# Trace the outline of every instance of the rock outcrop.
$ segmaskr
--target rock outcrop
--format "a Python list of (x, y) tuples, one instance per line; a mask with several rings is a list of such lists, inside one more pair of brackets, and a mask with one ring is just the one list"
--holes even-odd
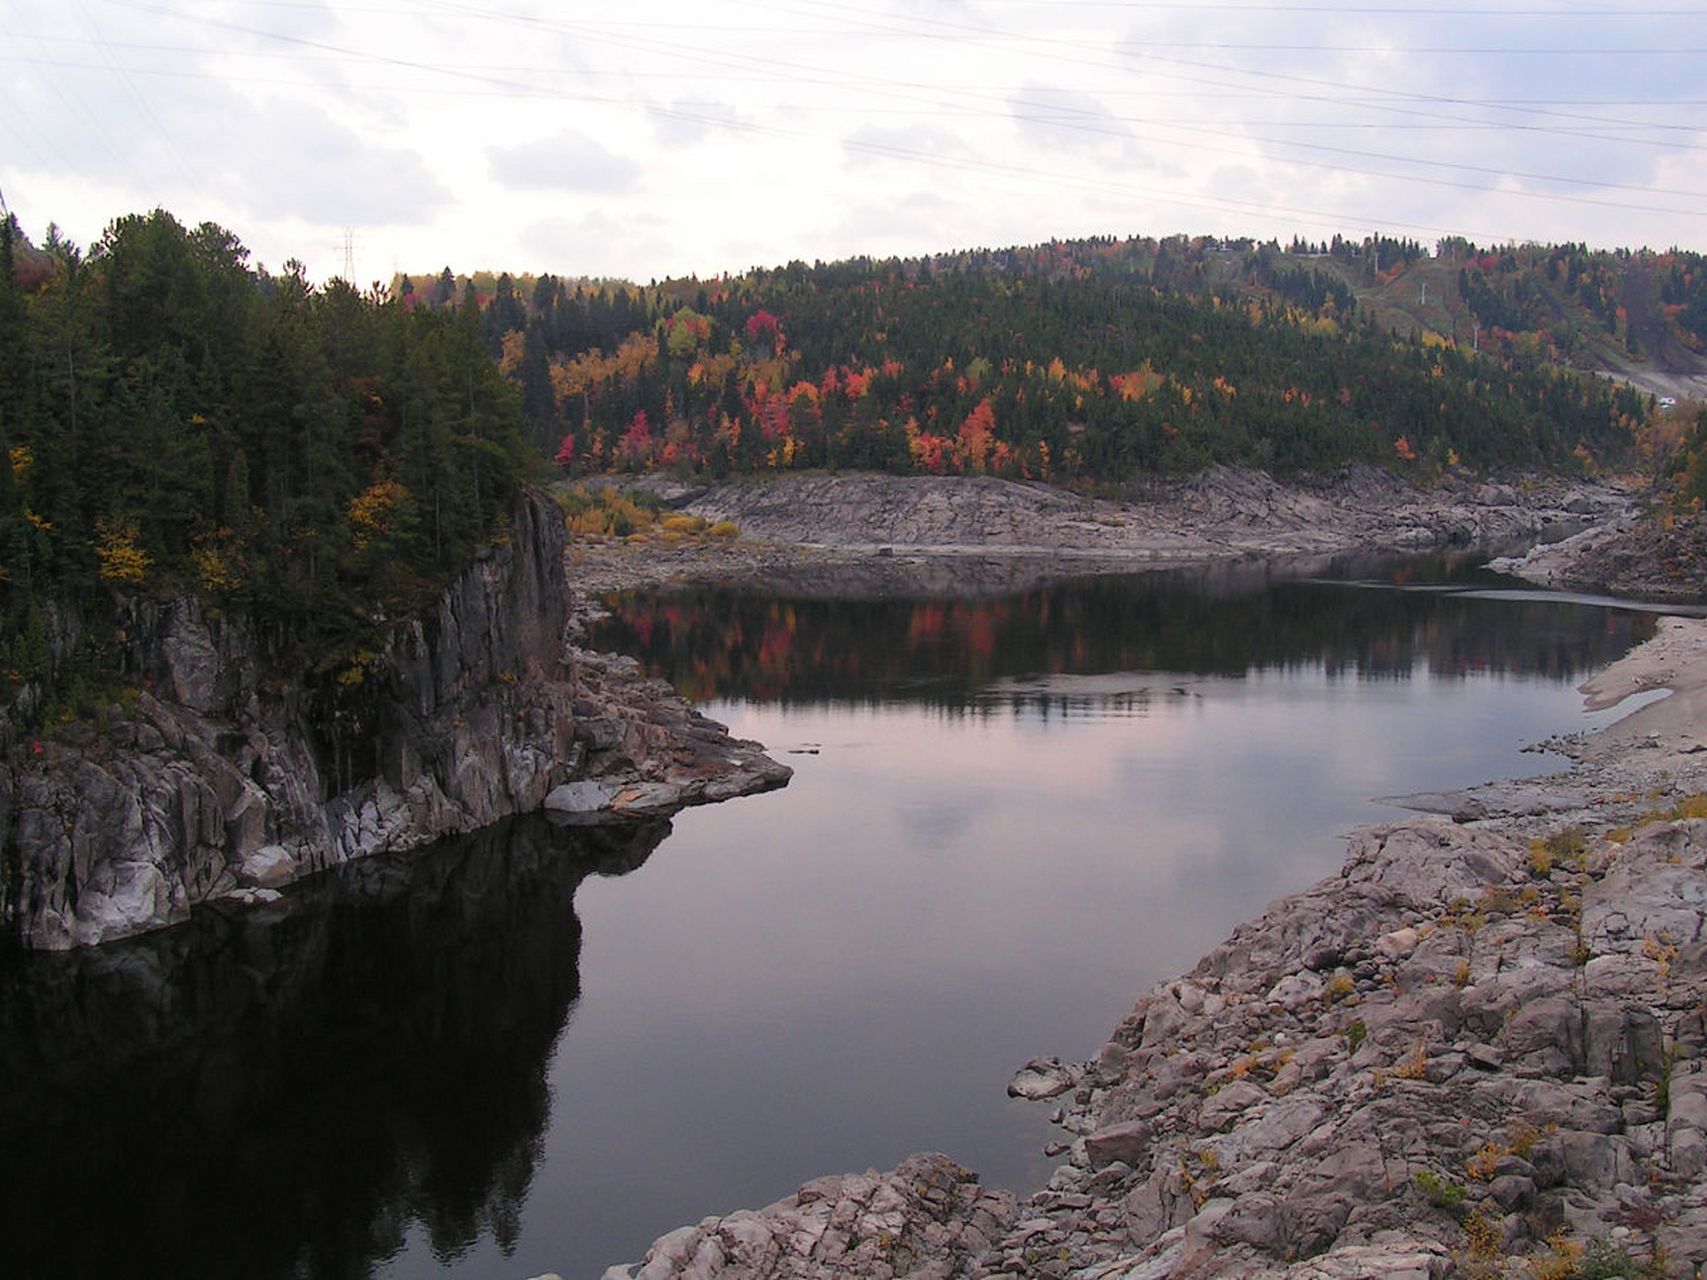
[(698, 715), (661, 682), (644, 682), (620, 660), (564, 648), (563, 521), (552, 503), (532, 492), (520, 502), (509, 540), (487, 551), (444, 592), (428, 615), (391, 628), (380, 652), (346, 672), (343, 696), (328, 697), (325, 681), (274, 670), (248, 627), (206, 615), (194, 600), (131, 603), (124, 630), (127, 666), (143, 686), (132, 711), (62, 728), (20, 746), (0, 782), (0, 825), (6, 848), (0, 926), (27, 946), (55, 949), (91, 944), (182, 921), (196, 904), (220, 897), (263, 898), (295, 879), (370, 853), (407, 849), (542, 807), (553, 789), (584, 777), (603, 781), (614, 796), (641, 784), (668, 788), (629, 812), (649, 813), (783, 784), (790, 772)]
[(1132, 563), (1206, 561), (1227, 557), (1332, 551), (1508, 544), (1603, 521), (1629, 508), (1629, 496), (1603, 484), (1540, 478), (1519, 487), (1452, 476), (1425, 490), (1374, 467), (1357, 466), (1329, 476), (1284, 484), (1259, 471), (1213, 467), (1188, 479), (1157, 480), (1125, 501), (1093, 499), (1045, 485), (992, 478), (807, 473), (739, 479), (696, 490), (654, 478), (650, 485), (661, 497), (693, 515), (736, 522), (745, 537), (766, 541), (843, 548), (902, 547), (939, 553), (1045, 553)]
[[(1243, 926), (1189, 975), (1145, 995), (1094, 1062), (1082, 1065), (1073, 1101), (1058, 1117), (1074, 1137), (1069, 1160), (1027, 1207), (1049, 1228), (1003, 1242), (991, 1273), (1210, 1276), (1519, 1274), (1597, 1239), (1658, 1274), (1692, 1275), (1707, 1258), (1707, 1189), (1700, 1114), (1707, 965), (1699, 939), (1707, 919), (1707, 821), (1658, 820), (1625, 840), (1575, 836), (1529, 842), (1510, 830), (1419, 819), (1358, 833), (1343, 873)], [(1058, 1264), (1034, 1269), (1024, 1258), (1041, 1243)]]
[(639, 1266), (609, 1268), (603, 1280), (713, 1280), (760, 1280), (767, 1277), (868, 1277), (877, 1280), (948, 1280), (968, 1276), (993, 1243), (1012, 1228), (1017, 1211), (1012, 1194), (980, 1188), (976, 1176), (944, 1155), (913, 1155), (891, 1172), (823, 1177), (803, 1185), (794, 1195), (759, 1211), (741, 1211), (677, 1230), (659, 1239)]
[(1535, 547), (1524, 555), (1494, 561), (1489, 567), (1549, 586), (1679, 602), (1707, 601), (1707, 516), (1700, 512), (1683, 512), (1664, 517), (1658, 514), (1633, 515), (1581, 532), (1554, 544)]

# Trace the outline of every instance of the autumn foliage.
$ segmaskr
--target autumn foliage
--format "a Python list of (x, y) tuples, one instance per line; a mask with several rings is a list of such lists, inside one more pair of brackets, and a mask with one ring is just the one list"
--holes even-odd
[(1227, 297), (1204, 284), (1217, 244), (1183, 239), (1073, 242), (925, 259), (799, 264), (731, 279), (668, 282), (650, 289), (586, 291), (543, 279), (517, 329), (490, 332), (495, 353), (525, 394), (532, 381), (550, 389), (532, 403), (540, 451), (570, 473), (662, 467), (715, 476), (746, 470), (828, 467), (1099, 483), (1220, 463), (1319, 471), (1357, 461), (1430, 467), (1536, 465), (1570, 467), (1627, 451), (1646, 412), (1632, 391), (1564, 375), (1547, 363), (1560, 351), (1533, 335), (1481, 329), (1490, 351), (1478, 355), (1430, 330), (1411, 340), (1357, 321), (1357, 300), (1342, 280), (1300, 260), (1319, 254), (1345, 266), (1382, 264), (1365, 279), (1408, 270), (1423, 258), (1420, 246), (1399, 240), (1298, 248), (1296, 256), (1253, 246)]

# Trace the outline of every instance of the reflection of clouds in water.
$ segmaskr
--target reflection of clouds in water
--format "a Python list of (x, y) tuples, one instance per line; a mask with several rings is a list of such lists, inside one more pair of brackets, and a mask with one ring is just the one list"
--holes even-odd
[(898, 809), (899, 824), (909, 839), (918, 849), (935, 852), (945, 849), (965, 838), (966, 833), (976, 820), (976, 812), (965, 796), (938, 795), (929, 799), (906, 802)]
[[(704, 1212), (772, 1199), (824, 1168), (886, 1167), (920, 1146), (951, 1150), (996, 1185), (1035, 1184), (1039, 1132), (1014, 1127), (1002, 1087), (1013, 1067), (1039, 1052), (1089, 1057), (1143, 988), (1188, 966), (1243, 918), (1339, 869), (1347, 827), (1392, 815), (1370, 802), (1422, 778), (1443, 786), (1536, 769), (1516, 745), (1574, 723), (1578, 697), (1559, 681), (1472, 677), (1374, 682), (1300, 663), (1285, 671), (1191, 680), (1189, 698), (1153, 699), (1151, 715), (947, 714), (940, 706), (721, 702), (706, 709), (740, 735), (775, 744), (822, 742), (785, 791), (684, 814), (656, 866), (619, 882), (590, 882), (577, 900), (591, 940), (583, 965), (587, 993), (554, 1084), (600, 1139), (595, 1183), (643, 1187), (665, 1160), (703, 1179), (726, 1204), (681, 1198), (652, 1221), (659, 1232)], [(1051, 686), (1161, 691), (1179, 677), (1128, 674)], [(743, 1126), (787, 1133), (779, 1164), (737, 1136)], [(781, 1088), (811, 1115), (777, 1113)]]

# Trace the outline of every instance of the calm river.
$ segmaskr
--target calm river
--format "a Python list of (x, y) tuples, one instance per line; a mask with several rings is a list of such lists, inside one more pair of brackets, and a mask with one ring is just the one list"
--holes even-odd
[(585, 834), (531, 819), (407, 858), (372, 860), (299, 887), (274, 909), (205, 913), (188, 927), (85, 955), (0, 960), (0, 1170), (10, 1274), (309, 1275), (595, 1277), (678, 1224), (779, 1198), (820, 1173), (889, 1166), (916, 1149), (946, 1150), (997, 1184), (1028, 1190), (1048, 1177), (1046, 1108), (1005, 1098), (1010, 1073), (1033, 1054), (1091, 1057), (1141, 989), (1180, 970), (1266, 902), (1338, 869), (1348, 826), (1397, 814), (1371, 798), (1558, 768), (1558, 757), (1521, 754), (1526, 743), (1592, 725), (1573, 686), (1651, 631), (1650, 613), (1519, 590), (1462, 562), (1409, 560), (1302, 579), (1257, 570), (1097, 579), (996, 599), (849, 602), (708, 590), (623, 599), (602, 633), (797, 769), (787, 790), (684, 813), (671, 823)]

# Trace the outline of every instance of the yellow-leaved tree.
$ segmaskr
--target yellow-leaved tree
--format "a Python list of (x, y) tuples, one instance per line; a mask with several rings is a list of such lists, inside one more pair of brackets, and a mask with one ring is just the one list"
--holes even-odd
[(127, 586), (141, 585), (153, 561), (138, 544), (138, 524), (133, 518), (105, 517), (97, 521), (96, 552), (101, 580)]

